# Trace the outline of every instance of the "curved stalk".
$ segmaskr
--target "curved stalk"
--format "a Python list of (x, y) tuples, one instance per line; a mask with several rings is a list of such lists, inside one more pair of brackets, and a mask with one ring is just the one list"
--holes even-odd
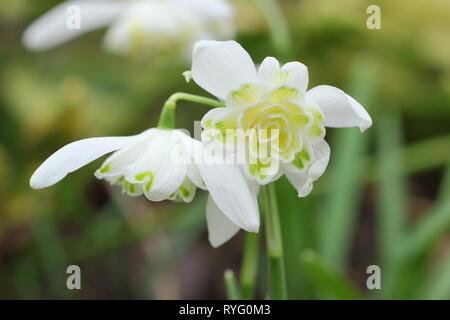
[(164, 104), (157, 127), (161, 129), (175, 129), (175, 116), (176, 104), (178, 100), (182, 100), (208, 105), (212, 107), (223, 107), (224, 104), (214, 99), (196, 95), (181, 92), (172, 94)]

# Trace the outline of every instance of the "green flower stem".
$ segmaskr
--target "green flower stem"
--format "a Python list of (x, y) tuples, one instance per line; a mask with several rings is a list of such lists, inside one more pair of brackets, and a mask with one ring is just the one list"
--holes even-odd
[(257, 233), (246, 232), (244, 251), (241, 269), (241, 279), (242, 298), (247, 300), (253, 298), (258, 269), (259, 253), (259, 237)]
[(224, 277), (225, 287), (228, 299), (231, 300), (240, 300), (241, 298), (240, 290), (238, 285), (233, 271), (228, 269), (224, 273)]
[(157, 127), (161, 129), (175, 129), (175, 116), (176, 104), (178, 100), (182, 100), (208, 105), (212, 107), (223, 107), (224, 104), (214, 99), (209, 98), (201, 96), (191, 94), (179, 92), (179, 93), (172, 94), (169, 98), (164, 104)]
[(289, 27), (286, 22), (287, 21), (275, 0), (253, 0), (254, 2), (259, 8), (267, 23), (273, 45), (277, 51), (277, 54), (285, 58), (290, 58), (292, 51), (292, 42), (289, 30)]
[(264, 217), (264, 226), (266, 234), (266, 241), (269, 270), (269, 286), (270, 298), (278, 300), (282, 300), (287, 298), (286, 280), (284, 262), (282, 241), (280, 224), (274, 184), (270, 184), (261, 187), (260, 194), (260, 205), (261, 211)]

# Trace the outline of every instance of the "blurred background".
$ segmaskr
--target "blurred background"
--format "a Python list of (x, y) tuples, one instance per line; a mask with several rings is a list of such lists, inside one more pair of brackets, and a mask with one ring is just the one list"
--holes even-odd
[[(101, 45), (104, 30), (95, 31), (49, 51), (37, 53), (25, 50), (20, 39), (27, 25), (61, 1), (0, 0), (0, 295), (0, 299), (215, 299), (226, 298), (223, 280), (224, 269), (233, 269), (239, 276), (244, 236), (242, 231), (222, 247), (214, 249), (208, 244), (204, 211), (206, 194), (199, 191), (191, 205), (167, 202), (151, 203), (143, 197), (131, 198), (92, 176), (103, 160), (97, 160), (49, 189), (33, 190), (27, 185), (31, 174), (49, 155), (67, 143), (87, 137), (136, 134), (156, 124), (162, 105), (169, 95), (178, 91), (206, 94), (193, 83), (186, 83), (181, 74), (191, 66), (175, 54), (119, 56), (103, 51)], [(358, 129), (328, 129), (326, 138), (332, 149), (330, 166), (308, 198), (297, 198), (295, 189), (283, 178), (277, 182), (290, 299), (376, 298), (393, 299), (450, 299), (450, 58), (450, 2), (446, 0), (386, 1), (336, 0), (279, 0), (279, 4), (291, 33), (292, 51), (280, 59), (299, 60), (309, 67), (310, 85), (329, 84), (344, 89), (369, 109), (375, 124), (362, 135)], [(268, 28), (268, 22), (255, 0), (235, 0), (237, 39), (259, 63), (266, 55), (279, 56)], [(194, 120), (200, 120), (206, 108), (182, 101), (177, 112), (177, 124), (192, 131)], [(73, 264), (81, 266), (81, 290), (68, 290), (66, 268)], [(368, 30), (366, 8), (373, 3), (381, 8), (381, 30)], [(370, 264), (381, 267), (381, 290), (367, 290), (367, 268)], [(266, 258), (261, 254), (257, 298), (265, 298)]]

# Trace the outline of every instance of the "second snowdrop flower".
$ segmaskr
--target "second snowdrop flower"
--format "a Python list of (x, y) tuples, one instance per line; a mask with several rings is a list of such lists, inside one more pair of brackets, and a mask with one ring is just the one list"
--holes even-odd
[[(41, 165), (31, 177), (30, 184), (35, 189), (48, 187), (56, 183), (70, 173), (106, 154), (115, 151), (95, 173), (97, 178), (107, 180), (110, 184), (121, 186), (123, 192), (131, 196), (145, 195), (149, 200), (158, 201), (169, 199), (190, 202), (195, 195), (196, 187), (205, 188), (204, 183), (196, 166), (192, 165), (193, 161), (190, 157), (188, 145), (196, 142), (180, 130), (165, 130), (153, 128), (138, 135), (125, 137), (103, 137), (80, 140), (67, 145), (56, 152)], [(179, 159), (174, 163), (173, 158), (174, 154), (185, 159)]]
[(95, 173), (96, 178), (107, 180), (110, 184), (120, 186), (123, 193), (133, 196), (143, 195), (151, 201), (171, 200), (189, 202), (193, 199), (197, 187), (208, 190), (210, 194), (206, 211), (210, 242), (215, 247), (225, 242), (240, 229), (257, 233), (260, 224), (258, 207), (256, 199), (257, 191), (245, 178), (237, 165), (215, 165), (213, 161), (203, 162), (203, 156), (212, 157), (209, 153), (205, 153), (201, 142), (190, 137), (183, 130), (152, 128), (137, 135), (122, 137), (103, 137), (83, 139), (66, 145), (52, 155), (35, 171), (30, 180), (30, 186), (35, 189), (46, 188), (60, 181), (68, 174), (109, 153), (114, 152)]

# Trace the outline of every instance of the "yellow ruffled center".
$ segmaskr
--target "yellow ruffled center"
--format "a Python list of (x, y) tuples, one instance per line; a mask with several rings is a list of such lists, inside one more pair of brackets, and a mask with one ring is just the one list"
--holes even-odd
[[(284, 85), (268, 91), (263, 86), (256, 84), (245, 84), (238, 90), (232, 92), (227, 99), (227, 110), (222, 114), (212, 119), (205, 119), (204, 123), (207, 129), (212, 128), (220, 130), (220, 135), (214, 134), (222, 140), (236, 139), (230, 136), (230, 132), (236, 131), (238, 135), (245, 144), (248, 172), (262, 182), (276, 174), (280, 162), (293, 164), (300, 170), (306, 169), (307, 165), (311, 162), (313, 156), (310, 151), (311, 139), (323, 138), (325, 134), (322, 113), (316, 106), (308, 102), (297, 89)], [(238, 141), (237, 146), (241, 147)]]

